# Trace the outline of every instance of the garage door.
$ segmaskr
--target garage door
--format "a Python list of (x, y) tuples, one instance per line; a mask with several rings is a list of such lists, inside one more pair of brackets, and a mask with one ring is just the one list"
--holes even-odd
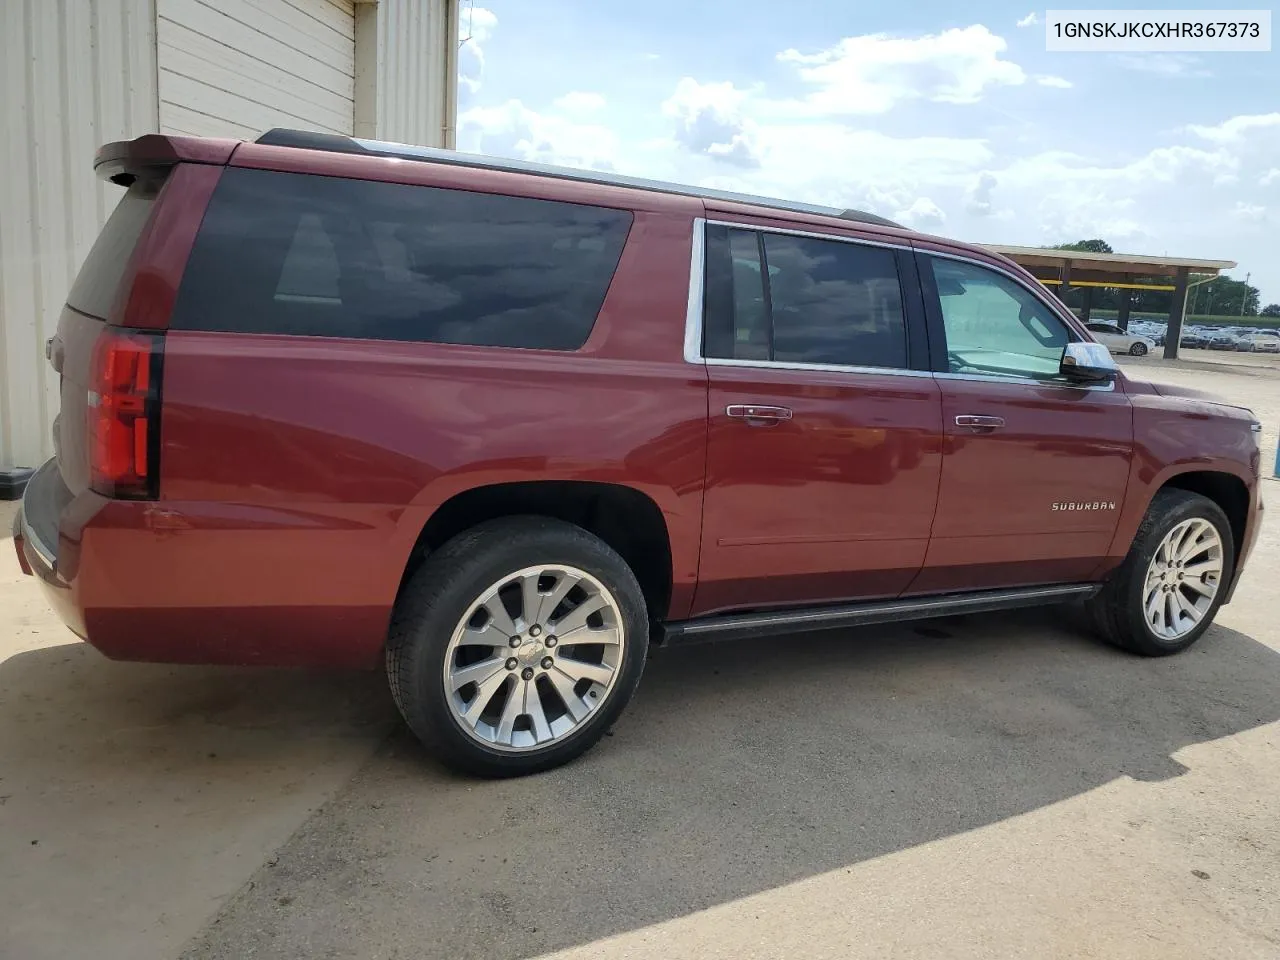
[(265, 130), (281, 126), (345, 134), (353, 133), (354, 95), (354, 16), (351, 0), (157, 0), (159, 122), (162, 133), (254, 139)]

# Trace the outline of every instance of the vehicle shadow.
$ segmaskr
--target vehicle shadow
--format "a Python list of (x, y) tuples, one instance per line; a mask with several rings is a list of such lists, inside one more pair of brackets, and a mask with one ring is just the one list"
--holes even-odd
[(1280, 719), (1280, 654), (1241, 633), (1220, 626), (1181, 657), (1146, 661), (1097, 645), (1049, 610), (667, 651), (650, 662), (636, 699), (611, 736), (577, 764), (521, 781), (480, 782), (452, 776), (433, 765), (402, 728), (327, 809), (313, 818), (189, 948), (190, 957), (294, 956), (301, 945), (323, 943), (333, 956), (414, 956), (517, 960), (611, 936), (1041, 808), (1125, 776), (1154, 781), (1185, 772), (1173, 755), (1185, 747), (1238, 733)]
[[(269, 851), (280, 844), (367, 761), (393, 727), (396, 714), (380, 675), (113, 663), (83, 643), (63, 643), (64, 629), (48, 630), (49, 615), (23, 616), (5, 619), (17, 647), (35, 647), (0, 660), (0, 877), (0, 956), (33, 960), (92, 955), (100, 958), (173, 956), (225, 898), (247, 880)], [(47, 631), (55, 641), (38, 647)]]

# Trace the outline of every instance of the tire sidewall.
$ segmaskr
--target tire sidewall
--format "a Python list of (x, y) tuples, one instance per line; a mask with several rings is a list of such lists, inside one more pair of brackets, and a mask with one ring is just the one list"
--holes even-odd
[(1144, 344), (1140, 343), (1134, 343), (1130, 350), (1131, 355), (1139, 357), (1144, 356), (1149, 352)]
[[(638, 685), (647, 654), (648, 616), (640, 587), (625, 562), (609, 547), (587, 532), (553, 520), (539, 526), (535, 521), (505, 542), (490, 544), (459, 561), (443, 583), (433, 583), (443, 571), (429, 559), (414, 576), (425, 581), (414, 586), (434, 594), (429, 614), (413, 625), (411, 642), (415, 648), (410, 671), (411, 694), (401, 712), (418, 737), (437, 747), (446, 762), (483, 775), (508, 776), (534, 772), (559, 765), (587, 750), (616, 721)], [(621, 668), (607, 697), (588, 720), (562, 739), (544, 748), (519, 752), (505, 751), (486, 746), (465, 731), (451, 709), (444, 678), (444, 665), (451, 637), (458, 624), (485, 588), (518, 570), (539, 564), (572, 566), (591, 574), (610, 592), (621, 614), (625, 638)]]
[[(1176, 503), (1162, 513), (1136, 548), (1124, 599), (1126, 611), (1134, 636), (1154, 652), (1173, 653), (1189, 647), (1210, 627), (1224, 599), (1234, 571), (1234, 540), (1229, 522), (1220, 508), (1207, 498), (1195, 496)], [(1202, 519), (1212, 524), (1219, 534), (1223, 547), (1223, 571), (1217, 592), (1208, 610), (1194, 630), (1173, 641), (1157, 636), (1147, 623), (1145, 615), (1145, 589), (1146, 573), (1153, 558), (1163, 540), (1176, 525), (1189, 519)]]

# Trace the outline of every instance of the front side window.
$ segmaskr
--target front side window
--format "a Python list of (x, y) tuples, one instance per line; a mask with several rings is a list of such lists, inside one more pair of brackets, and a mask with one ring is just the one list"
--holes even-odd
[(1037, 298), (1019, 284), (995, 271), (972, 264), (938, 257), (929, 257), (939, 297), (947, 345), (948, 370), (953, 373), (1006, 375), (1045, 379), (1058, 377), (1064, 348), (1073, 338), (1068, 327)]
[(707, 356), (720, 358), (831, 365), (897, 368), (908, 367), (906, 323), (895, 254), (891, 249), (807, 237), (712, 227), (708, 234)]

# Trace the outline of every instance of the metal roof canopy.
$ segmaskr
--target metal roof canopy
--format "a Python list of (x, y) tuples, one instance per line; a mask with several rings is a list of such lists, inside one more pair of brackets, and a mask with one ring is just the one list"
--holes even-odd
[[(1059, 298), (1073, 284), (1085, 290), (1085, 303), (1081, 318), (1087, 321), (1091, 288), (1112, 286), (1127, 289), (1143, 288), (1173, 290), (1164, 351), (1165, 359), (1177, 359), (1185, 313), (1190, 273), (1212, 278), (1237, 265), (1234, 261), (1151, 256), (1002, 245), (982, 245), (990, 251), (1005, 256), (1027, 269), (1043, 283), (1057, 286)], [(1174, 285), (1134, 283), (1135, 277), (1173, 277)], [(1126, 329), (1130, 308), (1130, 298), (1124, 297), (1117, 323)]]
[(1059, 268), (1069, 263), (1074, 273), (1076, 268), (1104, 273), (1123, 273), (1153, 276), (1175, 276), (1181, 267), (1192, 273), (1216, 276), (1222, 271), (1236, 267), (1236, 261), (1183, 258), (1110, 253), (1112, 254), (1047, 248), (983, 244), (984, 248), (1007, 257), (1025, 267), (1050, 267)]

